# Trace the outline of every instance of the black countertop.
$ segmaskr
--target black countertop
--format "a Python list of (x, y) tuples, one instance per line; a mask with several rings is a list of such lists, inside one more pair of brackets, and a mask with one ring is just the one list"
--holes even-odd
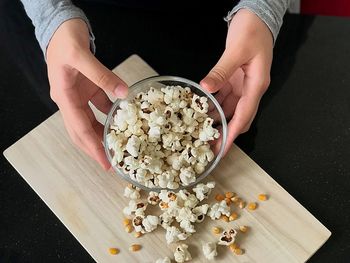
[[(275, 48), (271, 86), (263, 98), (256, 118), (249, 132), (239, 137), (236, 142), (245, 152), (330, 230), (333, 234), (323, 247), (308, 262), (349, 262), (350, 258), (350, 83), (350, 19), (345, 18), (287, 15)], [(134, 9), (123, 7), (78, 3), (90, 18), (97, 40), (97, 56), (107, 67), (112, 68), (133, 53), (137, 53), (161, 74), (178, 75), (199, 81), (217, 60), (224, 46), (226, 25), (222, 18), (227, 11), (227, 5), (211, 10), (190, 10), (174, 9), (171, 13), (143, 7)], [(0, 118), (1, 132), (0, 143), (1, 152), (43, 121), (55, 111), (56, 107), (48, 98), (48, 86), (44, 63), (30, 23), (17, 1), (5, 0), (0, 2)], [(7, 161), (1, 155), (0, 185), (0, 262), (94, 262), (91, 257)]]

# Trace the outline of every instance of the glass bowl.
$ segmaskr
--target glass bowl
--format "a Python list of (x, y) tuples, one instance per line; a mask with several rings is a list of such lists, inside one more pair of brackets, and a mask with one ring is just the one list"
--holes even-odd
[[(208, 112), (209, 118), (211, 115), (220, 116), (219, 120), (215, 120), (215, 127), (220, 127), (220, 137), (214, 141), (220, 144), (219, 151), (216, 152), (213, 160), (207, 164), (203, 173), (196, 175), (196, 181), (186, 185), (181, 185), (176, 189), (156, 187), (150, 188), (132, 179), (128, 174), (124, 173), (123, 169), (113, 165), (111, 166), (115, 172), (124, 179), (134, 185), (146, 191), (154, 191), (158, 192), (162, 190), (177, 191), (194, 186), (208, 176), (217, 165), (223, 156), (227, 135), (227, 122), (223, 111), (220, 105), (214, 97), (214, 96), (206, 91), (198, 84), (190, 80), (181, 77), (173, 76), (154, 76), (142, 80), (129, 87), (128, 97), (123, 100), (130, 101), (135, 98), (136, 95), (141, 92), (147, 92), (152, 87), (159, 89), (166, 86), (176, 86), (189, 87), (193, 93), (207, 98), (210, 109), (210, 113)], [(107, 141), (107, 134), (111, 131), (110, 126), (119, 107), (121, 99), (117, 99), (114, 103), (107, 117), (104, 127), (104, 146), (107, 157), (110, 163), (112, 164), (113, 151), (108, 148)]]

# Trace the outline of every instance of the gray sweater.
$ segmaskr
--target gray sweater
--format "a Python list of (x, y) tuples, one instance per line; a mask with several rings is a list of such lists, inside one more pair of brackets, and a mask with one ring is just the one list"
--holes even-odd
[[(92, 52), (95, 52), (94, 36), (89, 22), (83, 11), (72, 4), (70, 0), (21, 0), (27, 14), (30, 18), (35, 28), (35, 34), (45, 57), (46, 55), (46, 49), (51, 38), (59, 26), (64, 22), (70, 19), (77, 18), (83, 19), (86, 23), (89, 29), (91, 46)], [(241, 0), (228, 14), (224, 19), (229, 22), (238, 10), (244, 8), (253, 12), (263, 20), (269, 28), (272, 33), (274, 40), (275, 41), (283, 21), (283, 17), (289, 5), (290, 0)]]

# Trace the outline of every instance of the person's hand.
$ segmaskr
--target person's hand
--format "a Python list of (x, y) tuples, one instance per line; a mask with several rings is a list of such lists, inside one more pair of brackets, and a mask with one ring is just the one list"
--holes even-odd
[(127, 95), (127, 85), (112, 72), (100, 63), (90, 51), (89, 33), (86, 23), (80, 19), (72, 19), (63, 23), (54, 34), (47, 48), (47, 63), (51, 97), (58, 106), (60, 110), (67, 130), (73, 142), (86, 153), (100, 164), (106, 171), (110, 166), (102, 144), (103, 126), (96, 119), (88, 103), (90, 100), (101, 112), (108, 113), (112, 104), (105, 92), (109, 92), (116, 97), (123, 98)]
[(240, 9), (236, 14), (231, 21), (228, 31), (225, 50), (218, 62), (204, 79), (200, 83), (203, 88), (212, 93), (217, 92), (215, 96), (218, 101), (222, 106), (226, 118), (230, 120), (228, 124), (228, 131), (227, 142), (225, 148), (225, 154), (227, 153), (236, 137), (248, 130), (256, 114), (260, 100), (270, 84), (270, 71), (273, 53), (273, 39), (272, 34), (264, 22), (253, 13), (244, 9)]

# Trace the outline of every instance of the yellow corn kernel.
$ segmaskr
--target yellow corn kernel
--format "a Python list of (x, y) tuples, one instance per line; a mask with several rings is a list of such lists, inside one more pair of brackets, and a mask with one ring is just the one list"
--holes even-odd
[(243, 249), (242, 249), (238, 247), (239, 248), (235, 248), (234, 251), (234, 253), (237, 255), (242, 255), (244, 253)]
[(225, 195), (226, 198), (231, 198), (236, 195), (232, 192), (226, 192)]
[(142, 233), (140, 232), (135, 232), (134, 236), (137, 238), (141, 237), (142, 235)]
[(220, 234), (222, 231), (223, 230), (219, 227), (213, 227), (212, 232), (215, 234)]
[(120, 250), (116, 248), (109, 248), (109, 252), (111, 255), (115, 255), (119, 254)]
[(125, 230), (127, 233), (131, 233), (133, 229), (134, 228), (130, 225), (127, 225), (125, 226)]
[(242, 209), (246, 206), (246, 203), (245, 202), (241, 200), (240, 202), (239, 200), (238, 206), (241, 210)]
[(221, 194), (217, 194), (215, 197), (215, 198), (217, 201), (221, 201), (225, 199), (225, 196)]
[(248, 231), (249, 227), (247, 226), (240, 226), (239, 228), (242, 233), (246, 233)]
[(249, 210), (255, 210), (257, 208), (257, 204), (254, 202), (250, 202), (252, 203), (249, 203), (247, 207), (248, 207)]
[(123, 225), (126, 226), (131, 224), (131, 220), (127, 218), (126, 217), (123, 221)]
[(231, 204), (231, 199), (226, 197), (225, 199), (227, 206), (230, 206)]
[(229, 216), (229, 221), (233, 221), (237, 219), (238, 218), (238, 214), (234, 212)]
[(223, 221), (228, 222), (229, 222), (229, 217), (225, 215), (222, 215), (221, 218)]
[(230, 245), (229, 246), (230, 249), (233, 253), (235, 249), (239, 248), (239, 246), (235, 243), (234, 243)]
[(266, 194), (259, 194), (258, 197), (258, 199), (262, 201), (266, 201), (268, 198)]
[(129, 249), (131, 251), (135, 252), (140, 250), (141, 249), (141, 245), (139, 244), (132, 244)]

